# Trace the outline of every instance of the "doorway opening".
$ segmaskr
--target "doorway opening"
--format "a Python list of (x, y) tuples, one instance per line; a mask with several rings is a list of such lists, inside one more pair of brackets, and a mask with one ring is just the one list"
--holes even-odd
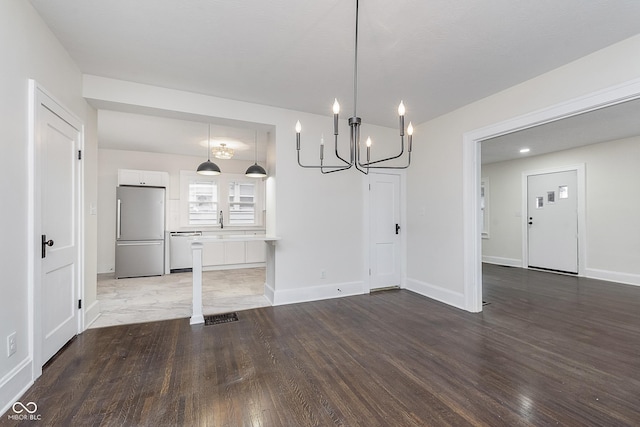
[(465, 309), (471, 312), (482, 312), (482, 258), (481, 189), (481, 143), (484, 141), (538, 126), (559, 121), (559, 120), (598, 110), (633, 100), (640, 99), (640, 78), (632, 81), (565, 102), (539, 111), (517, 117), (466, 133), (463, 137), (463, 174), (464, 226), (464, 279)]

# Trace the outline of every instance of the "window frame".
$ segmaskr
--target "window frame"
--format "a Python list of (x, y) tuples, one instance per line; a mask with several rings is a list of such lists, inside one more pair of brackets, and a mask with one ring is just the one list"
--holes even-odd
[(481, 237), (484, 239), (490, 239), (489, 225), (490, 227), (490, 191), (489, 178), (481, 178), (480, 193), (479, 199), (480, 203), (479, 211), (481, 218)]
[[(199, 175), (193, 171), (180, 170), (180, 228), (205, 229), (220, 229), (219, 216), (216, 212), (217, 222), (208, 224), (190, 224), (189, 205), (190, 207), (189, 192), (190, 184), (196, 182), (215, 182), (217, 186), (217, 211), (223, 211), (224, 229), (231, 228), (247, 228), (260, 227), (264, 226), (264, 180), (261, 178), (255, 178), (247, 177), (243, 174), (234, 174), (226, 173), (215, 176), (207, 176)], [(250, 224), (237, 224), (233, 225), (229, 223), (230, 217), (230, 206), (235, 203), (229, 201), (230, 196), (229, 185), (234, 182), (238, 185), (251, 184), (254, 186), (254, 222)]]

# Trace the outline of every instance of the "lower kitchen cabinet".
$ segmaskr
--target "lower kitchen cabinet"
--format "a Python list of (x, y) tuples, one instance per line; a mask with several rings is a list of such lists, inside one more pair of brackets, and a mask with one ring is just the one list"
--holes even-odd
[(245, 263), (261, 263), (266, 261), (266, 254), (265, 245), (266, 245), (264, 241), (251, 241), (246, 243), (245, 252), (246, 256)]
[(225, 262), (225, 243), (219, 242), (203, 242), (203, 252), (202, 256), (203, 266), (212, 266), (223, 265)]
[[(211, 267), (229, 265), (236, 266), (241, 269), (243, 264), (258, 264), (266, 262), (266, 247), (264, 241), (228, 241), (224, 242), (203, 242), (203, 267)], [(247, 234), (264, 234), (264, 232), (256, 231), (248, 231)]]
[(241, 241), (242, 242), (224, 242), (224, 264), (245, 264), (245, 242)]

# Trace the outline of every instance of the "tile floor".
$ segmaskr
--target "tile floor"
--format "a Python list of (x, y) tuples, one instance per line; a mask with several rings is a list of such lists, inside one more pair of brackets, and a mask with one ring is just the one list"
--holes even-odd
[[(101, 314), (89, 328), (97, 328), (118, 325), (187, 317), (191, 317), (192, 287), (192, 274), (188, 272), (154, 277), (116, 279), (111, 275), (98, 275), (97, 298), (100, 304)], [(265, 268), (249, 268), (245, 269), (207, 271), (203, 272), (203, 314), (216, 314), (267, 306), (271, 305), (264, 295)]]

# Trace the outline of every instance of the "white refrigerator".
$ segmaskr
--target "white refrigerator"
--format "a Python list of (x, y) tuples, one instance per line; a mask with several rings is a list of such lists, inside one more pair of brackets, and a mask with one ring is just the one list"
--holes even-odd
[(165, 218), (165, 188), (129, 186), (118, 186), (117, 192), (115, 271), (116, 278), (164, 275)]

